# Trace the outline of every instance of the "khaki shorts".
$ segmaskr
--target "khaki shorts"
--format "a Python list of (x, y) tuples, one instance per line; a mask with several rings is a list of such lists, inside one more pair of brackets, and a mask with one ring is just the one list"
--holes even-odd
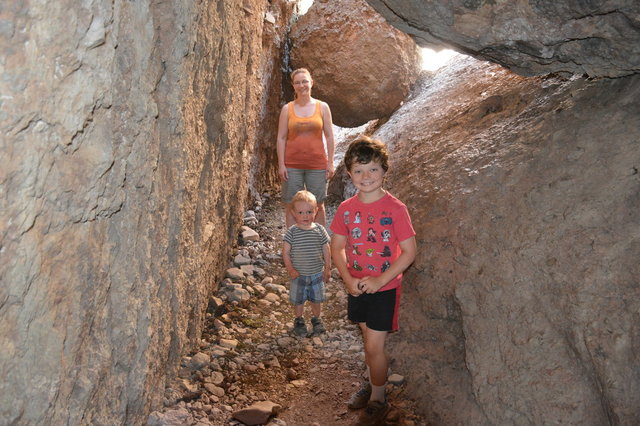
[(324, 201), (326, 197), (326, 189), (327, 185), (326, 174), (326, 170), (295, 169), (291, 168), (287, 168), (288, 174), (288, 180), (284, 182), (282, 187), (283, 201), (286, 203), (290, 203), (294, 195), (299, 191), (305, 189), (314, 194), (318, 203), (320, 203)]

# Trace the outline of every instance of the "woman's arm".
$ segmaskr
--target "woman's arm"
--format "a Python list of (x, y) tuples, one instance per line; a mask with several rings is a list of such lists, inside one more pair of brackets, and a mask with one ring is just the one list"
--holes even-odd
[(286, 181), (288, 180), (288, 174), (287, 169), (285, 165), (285, 154), (286, 144), (288, 133), (288, 104), (285, 104), (282, 108), (280, 114), (278, 123), (277, 144), (278, 169), (281, 180)]
[(335, 145), (333, 131), (332, 115), (329, 106), (324, 102), (322, 102), (323, 128), (323, 132), (326, 140), (327, 148), (327, 156), (328, 160), (327, 169), (327, 180), (332, 178), (334, 174), (334, 165)]

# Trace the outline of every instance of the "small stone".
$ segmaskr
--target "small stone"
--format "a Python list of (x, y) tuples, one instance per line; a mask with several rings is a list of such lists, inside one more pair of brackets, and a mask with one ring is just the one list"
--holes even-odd
[(285, 286), (277, 284), (271, 283), (269, 283), (265, 285), (265, 287), (268, 291), (272, 291), (279, 294), (282, 294), (287, 292), (287, 288)]
[(248, 407), (237, 411), (232, 414), (232, 417), (240, 421), (246, 425), (258, 425), (267, 423), (267, 422), (272, 415), (278, 414), (283, 407), (270, 401), (261, 401), (255, 403)]
[(405, 380), (404, 376), (394, 373), (388, 377), (388, 382), (391, 384), (395, 385), (399, 385), (403, 384)]
[(189, 367), (193, 370), (199, 370), (203, 368), (209, 364), (211, 359), (209, 355), (201, 352), (198, 352), (193, 356), (189, 362)]
[(239, 268), (230, 268), (226, 270), (225, 275), (225, 277), (227, 277), (235, 281), (240, 281), (244, 280), (245, 276), (244, 272)]
[(240, 268), (245, 275), (250, 276), (254, 274), (255, 270), (254, 266), (249, 264), (245, 264), (245, 265), (240, 266)]
[(221, 372), (217, 371), (215, 371), (211, 373), (210, 380), (214, 385), (220, 385), (224, 380), (224, 376)]
[(238, 341), (234, 339), (220, 339), (219, 345), (224, 348), (234, 349), (237, 347), (238, 343)]
[(264, 362), (267, 367), (276, 368), (280, 368), (281, 366), (278, 359), (275, 357), (274, 357), (270, 359)]
[(289, 380), (295, 380), (299, 379), (300, 375), (297, 371), (292, 368), (288, 368), (286, 373)]
[(213, 395), (219, 397), (225, 396), (225, 392), (223, 388), (213, 385), (215, 384), (209, 383), (205, 383), (204, 386), (207, 391)]
[(245, 241), (259, 241), (260, 237), (258, 233), (249, 227), (247, 226), (243, 226), (241, 227), (241, 231), (242, 239)]
[(252, 261), (251, 258), (243, 256), (244, 255), (238, 254), (234, 259), (234, 264), (237, 266), (247, 265), (251, 264)]
[(281, 300), (280, 296), (274, 293), (268, 293), (264, 296), (263, 300), (269, 301), (270, 303), (274, 303), (279, 301)]

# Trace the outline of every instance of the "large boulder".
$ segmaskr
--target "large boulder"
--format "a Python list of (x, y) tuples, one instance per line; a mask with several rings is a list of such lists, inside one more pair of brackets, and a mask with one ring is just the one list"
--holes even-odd
[(636, 0), (604, 1), (564, 0), (520, 0), (506, 1), (484, 0), (453, 0), (445, 2), (437, 0), (369, 0), (367, 1), (393, 25), (411, 35), (423, 46), (448, 46), (460, 51), (499, 63), (522, 75), (537, 75), (555, 72), (614, 77), (640, 72), (640, 3)]
[(421, 57), (413, 39), (390, 25), (363, 0), (324, 1), (316, 1), (306, 14), (293, 25), (290, 36), (292, 42), (291, 63), (293, 68), (304, 67), (310, 69), (315, 83), (312, 95), (330, 104), (335, 124), (344, 127), (355, 127), (377, 118), (388, 117), (402, 104), (416, 79), (421, 65)]
[(465, 58), (419, 83), (420, 90), (373, 134), (393, 147), (390, 171), (385, 178), (389, 190), (408, 205), (417, 234), (418, 246), (416, 262), (406, 275), (400, 332), (391, 336), (390, 348), (398, 371), (412, 371), (409, 392), (417, 396), (430, 424), (640, 424), (639, 292), (640, 206), (638, 168), (640, 161), (640, 76), (593, 80), (519, 76), (499, 66)]

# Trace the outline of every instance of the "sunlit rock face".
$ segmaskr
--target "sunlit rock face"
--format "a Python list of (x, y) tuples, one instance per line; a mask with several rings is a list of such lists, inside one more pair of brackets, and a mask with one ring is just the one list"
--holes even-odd
[(417, 77), (421, 63), (418, 49), (413, 39), (390, 25), (363, 0), (325, 1), (316, 0), (308, 11), (292, 27), (290, 35), (291, 43), (291, 68), (305, 67), (311, 70), (315, 84), (312, 95), (330, 104), (335, 124), (343, 127), (357, 127), (371, 120), (389, 116), (401, 105)]
[(390, 347), (396, 368), (410, 375), (409, 391), (417, 397), (431, 424), (638, 424), (640, 420), (640, 286), (640, 172), (640, 76), (595, 80), (563, 80), (553, 77), (521, 77), (498, 66), (469, 58), (419, 82), (417, 92), (374, 135), (393, 147), (391, 168), (385, 179), (389, 190), (408, 205), (417, 234), (418, 254), (414, 265), (405, 276), (400, 332), (391, 336)]
[(607, 1), (592, 1), (518, 0), (512, 1), (490, 0), (455, 0), (444, 2), (436, 0), (366, 0), (369, 4), (385, 17), (391, 24), (415, 37), (418, 43), (427, 47), (446, 45), (475, 56), (497, 62), (523, 75), (538, 75), (556, 72), (593, 76), (617, 77), (640, 72), (640, 2), (633, 0)]
[(263, 185), (274, 177), (257, 166), (271, 163), (280, 90), (280, 55), (291, 7), (287, 1), (206, 2), (177, 0), (160, 2), (81, 2), (3, 2), (0, 23), (1, 76), (0, 81), (0, 347), (0, 424), (140, 424), (151, 406), (161, 404), (165, 373), (172, 371), (199, 336), (209, 291), (215, 287), (237, 232), (248, 191), (252, 161)]

